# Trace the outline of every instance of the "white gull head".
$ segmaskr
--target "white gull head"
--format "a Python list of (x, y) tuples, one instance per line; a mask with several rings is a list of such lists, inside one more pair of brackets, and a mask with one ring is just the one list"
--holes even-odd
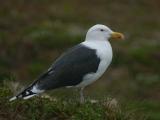
[(124, 38), (123, 34), (117, 32), (113, 32), (110, 28), (104, 25), (98, 24), (93, 26), (88, 30), (88, 31), (86, 35), (86, 41), (95, 40), (102, 41), (107, 40), (111, 38), (118, 39), (119, 38), (120, 39), (124, 39)]

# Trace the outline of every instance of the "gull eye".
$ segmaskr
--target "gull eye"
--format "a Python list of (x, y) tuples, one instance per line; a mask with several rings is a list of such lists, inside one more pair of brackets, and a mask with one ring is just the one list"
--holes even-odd
[(99, 30), (103, 32), (104, 30), (105, 29), (101, 29)]

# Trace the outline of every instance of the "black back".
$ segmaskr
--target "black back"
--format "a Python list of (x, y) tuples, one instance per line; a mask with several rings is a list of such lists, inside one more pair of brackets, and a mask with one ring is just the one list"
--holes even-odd
[(95, 73), (97, 70), (100, 62), (100, 58), (98, 58), (96, 54), (96, 50), (88, 48), (85, 46), (80, 44), (70, 49), (59, 58), (58, 58), (48, 71), (42, 75), (40, 77), (35, 83), (38, 87), (39, 89), (44, 90), (54, 89), (55, 88), (67, 86), (73, 86), (78, 84), (82, 81), (84, 76), (89, 73)]

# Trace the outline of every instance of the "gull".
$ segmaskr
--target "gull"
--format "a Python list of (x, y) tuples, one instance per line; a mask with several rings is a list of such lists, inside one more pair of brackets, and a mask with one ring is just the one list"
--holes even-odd
[(15, 96), (10, 99), (10, 101), (12, 101), (20, 98), (23, 99), (28, 99), (34, 96), (44, 92), (48, 90), (51, 90), (63, 87), (75, 87), (80, 89), (80, 102), (83, 103), (85, 99), (84, 98), (83, 92), (84, 88), (94, 82), (102, 76), (110, 64), (111, 63), (113, 54), (111, 45), (109, 41), (110, 39), (123, 40), (125, 36), (121, 33), (112, 31), (109, 27), (106, 26), (101, 24), (99, 24), (92, 26), (87, 32), (85, 40), (77, 45), (71, 48), (64, 53), (53, 63), (49, 69), (42, 74), (31, 84), (25, 89)]

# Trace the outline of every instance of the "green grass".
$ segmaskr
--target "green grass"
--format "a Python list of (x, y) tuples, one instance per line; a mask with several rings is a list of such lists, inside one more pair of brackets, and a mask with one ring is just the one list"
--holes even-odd
[(53, 119), (60, 120), (107, 120), (145, 120), (145, 117), (141, 114), (140, 116), (137, 111), (126, 110), (121, 107), (117, 100), (109, 98), (101, 100), (95, 103), (91, 102), (88, 98), (84, 104), (80, 104), (78, 100), (69, 98), (69, 97), (64, 99), (56, 98), (45, 98), (37, 97), (27, 100), (19, 100), (11, 102), (7, 101), (12, 94), (10, 90), (6, 87), (5, 88), (4, 86), (0, 88), (0, 119), (7, 120), (29, 120), (27, 119), (34, 120), (43, 120), (47, 119), (49, 120)]

